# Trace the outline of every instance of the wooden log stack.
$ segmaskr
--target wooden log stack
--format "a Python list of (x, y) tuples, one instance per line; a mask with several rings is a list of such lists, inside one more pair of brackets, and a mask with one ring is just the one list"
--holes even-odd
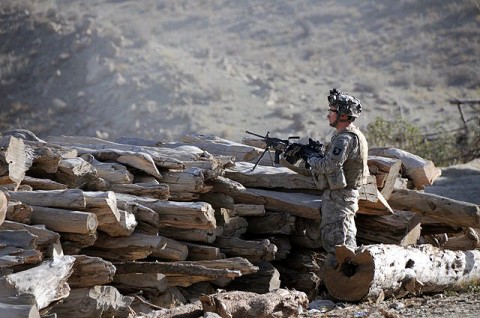
[[(167, 143), (123, 137), (115, 142), (88, 137), (62, 136), (41, 140), (29, 131), (15, 130), (2, 134), (0, 153), (0, 316), (36, 317), (50, 315), (84, 317), (110, 316), (121, 317), (199, 317), (208, 312), (215, 312), (223, 317), (260, 312), (265, 316), (292, 316), (325, 288), (336, 298), (350, 301), (376, 297), (383, 289), (383, 295), (399, 297), (411, 293), (439, 291), (417, 273), (416, 264), (422, 264), (420, 243), (435, 249), (436, 255), (460, 259), (462, 254), (479, 247), (478, 234), (480, 210), (476, 205), (425, 194), (420, 189), (431, 184), (441, 172), (431, 162), (399, 150), (373, 150), (369, 160), (371, 178), (363, 189), (357, 221), (359, 243), (364, 244), (359, 251), (339, 250), (336, 267), (326, 264), (320, 240), (321, 194), (312, 178), (272, 164), (266, 157), (252, 170), (263, 149), (245, 143), (237, 143), (213, 136), (191, 135), (176, 143)], [(376, 276), (390, 258), (378, 258), (379, 251), (395, 251), (390, 245), (405, 252), (409, 278), (401, 288)], [(458, 275), (441, 280), (441, 288), (459, 288), (463, 283), (478, 280), (478, 256), (473, 253), (475, 264), (468, 277)], [(363, 290), (353, 295), (343, 291), (335, 281), (355, 281)], [(365, 277), (374, 281), (375, 289), (362, 286), (368, 282)], [(324, 269), (331, 274), (329, 279), (321, 276)], [(402, 275), (402, 267), (394, 275)]]

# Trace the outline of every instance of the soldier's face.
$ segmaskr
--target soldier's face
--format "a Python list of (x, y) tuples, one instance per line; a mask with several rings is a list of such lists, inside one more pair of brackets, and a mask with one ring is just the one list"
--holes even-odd
[(328, 111), (327, 118), (329, 121), (330, 126), (334, 127), (334, 124), (337, 118), (338, 114), (337, 115), (337, 110), (334, 108), (330, 107)]

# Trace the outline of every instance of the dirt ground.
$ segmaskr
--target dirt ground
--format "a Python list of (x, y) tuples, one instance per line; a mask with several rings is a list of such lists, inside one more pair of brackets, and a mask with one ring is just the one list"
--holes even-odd
[[(27, 128), (40, 137), (63, 134), (96, 136), (113, 140), (121, 136), (150, 138), (162, 141), (177, 141), (187, 133), (210, 133), (239, 142), (248, 130), (264, 135), (267, 131), (282, 138), (292, 135), (324, 140), (330, 131), (326, 119), (326, 96), (333, 87), (349, 92), (362, 100), (364, 111), (358, 123), (361, 129), (379, 116), (389, 119), (402, 117), (428, 131), (438, 122), (455, 129), (461, 122), (457, 108), (448, 101), (452, 99), (478, 99), (480, 60), (480, 10), (476, 1), (394, 1), (270, 0), (260, 1), (212, 0), (193, 1), (181, 0), (158, 1), (154, 0), (96, 0), (84, 1), (62, 0), (4, 0), (0, 5), (0, 75), (0, 107), (2, 114), (0, 129)], [(467, 119), (471, 109), (465, 109)]]

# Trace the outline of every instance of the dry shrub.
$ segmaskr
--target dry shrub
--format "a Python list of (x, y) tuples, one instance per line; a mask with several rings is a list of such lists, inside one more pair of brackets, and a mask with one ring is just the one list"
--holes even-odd
[(450, 86), (460, 86), (470, 88), (480, 87), (480, 79), (478, 76), (478, 67), (476, 69), (466, 65), (462, 65), (455, 68), (451, 69), (447, 71), (447, 84)]
[(417, 155), (425, 159), (432, 160), (437, 166), (448, 166), (454, 164), (467, 162), (472, 160), (480, 155), (480, 116), (474, 120), (469, 122), (467, 130), (446, 131), (439, 122), (436, 127), (436, 132), (427, 135), (422, 133), (419, 127), (415, 126), (404, 119), (400, 117), (390, 121), (377, 116), (375, 121), (371, 123), (367, 126), (366, 135), (369, 143), (369, 147), (393, 147), (401, 149)]

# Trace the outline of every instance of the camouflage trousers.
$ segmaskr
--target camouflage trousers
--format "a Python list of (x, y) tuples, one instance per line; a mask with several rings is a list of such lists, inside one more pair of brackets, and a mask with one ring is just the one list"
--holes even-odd
[(325, 190), (322, 198), (321, 215), (322, 213), (320, 229), (321, 231), (322, 247), (330, 254), (335, 254), (335, 245), (346, 245), (353, 248), (357, 248), (356, 241), (356, 235), (357, 231), (354, 218), (355, 218), (355, 214), (358, 210), (358, 202), (359, 194), (358, 190), (346, 189), (339, 189), (337, 190)]

